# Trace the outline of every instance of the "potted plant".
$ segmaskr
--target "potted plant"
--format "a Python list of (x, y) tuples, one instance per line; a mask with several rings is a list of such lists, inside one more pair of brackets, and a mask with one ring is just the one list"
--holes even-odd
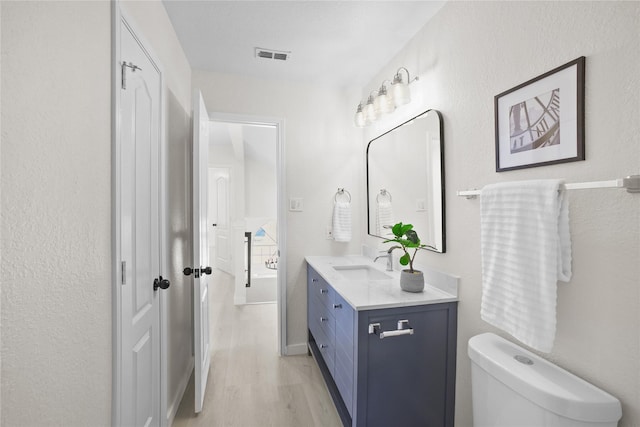
[[(404, 266), (410, 267), (401, 271), (400, 284), (402, 290), (410, 292), (421, 292), (424, 288), (424, 277), (423, 272), (414, 269), (413, 264), (418, 249), (430, 247), (430, 246), (421, 244), (420, 240), (417, 233), (413, 228), (413, 224), (404, 224), (400, 222), (391, 227), (391, 231), (395, 237), (384, 241), (383, 243), (389, 243), (391, 242), (399, 244), (388, 249), (391, 252), (396, 249), (402, 249), (404, 253), (399, 260), (400, 264)], [(409, 252), (409, 249), (414, 249), (412, 256)]]

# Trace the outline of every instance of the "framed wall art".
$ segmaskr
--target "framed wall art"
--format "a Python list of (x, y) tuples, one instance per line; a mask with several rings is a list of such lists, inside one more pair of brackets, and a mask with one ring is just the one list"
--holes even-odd
[(496, 170), (498, 172), (581, 160), (585, 160), (584, 130), (585, 57), (581, 57), (495, 96)]

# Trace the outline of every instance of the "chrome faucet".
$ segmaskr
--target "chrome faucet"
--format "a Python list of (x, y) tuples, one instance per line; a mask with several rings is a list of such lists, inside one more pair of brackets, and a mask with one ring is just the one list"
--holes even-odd
[(374, 263), (375, 262), (380, 258), (387, 258), (386, 271), (393, 271), (393, 260), (392, 251), (396, 248), (398, 247), (395, 246), (390, 248), (386, 251), (385, 255), (383, 250), (383, 254), (378, 256), (374, 259)]

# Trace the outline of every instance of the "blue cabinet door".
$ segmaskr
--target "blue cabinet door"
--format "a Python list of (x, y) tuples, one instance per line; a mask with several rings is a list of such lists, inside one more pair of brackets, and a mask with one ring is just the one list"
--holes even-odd
[[(453, 426), (455, 388), (456, 304), (438, 304), (422, 307), (370, 311), (361, 313), (358, 328), (360, 345), (358, 363), (358, 406), (357, 425), (370, 427), (399, 426), (407, 427), (418, 426)], [(380, 338), (379, 332), (396, 330), (400, 320), (408, 320), (404, 327), (413, 329), (413, 334)], [(369, 334), (369, 324), (379, 324), (378, 333)]]

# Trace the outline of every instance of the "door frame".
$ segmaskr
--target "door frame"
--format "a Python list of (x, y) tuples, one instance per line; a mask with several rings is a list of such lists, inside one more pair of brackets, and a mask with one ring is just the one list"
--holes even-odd
[[(122, 75), (119, 63), (121, 55), (120, 43), (121, 39), (120, 24), (124, 23), (135, 37), (158, 72), (160, 77), (159, 160), (160, 181), (159, 185), (160, 269), (160, 274), (167, 277), (168, 253), (166, 230), (167, 206), (166, 136), (165, 123), (166, 100), (164, 90), (164, 70), (157, 56), (135, 22), (120, 6), (120, 0), (112, 0), (111, 5), (111, 63), (112, 67), (111, 96), (111, 219), (111, 240), (112, 326), (112, 425), (119, 425), (121, 416), (122, 379), (122, 293), (121, 286), (122, 269), (119, 261), (121, 257), (120, 245), (121, 221), (119, 215), (121, 207), (120, 203), (121, 167), (119, 160), (121, 152), (121, 141), (120, 137), (121, 123), (119, 116), (121, 108), (119, 95)], [(159, 418), (162, 427), (168, 425), (167, 402), (167, 375), (168, 371), (167, 358), (168, 353), (166, 335), (167, 329), (167, 303), (164, 292), (159, 292), (160, 338), (160, 370), (159, 374), (160, 393)]]
[(280, 357), (288, 355), (287, 338), (287, 309), (286, 305), (287, 297), (287, 264), (286, 215), (287, 211), (286, 192), (285, 149), (285, 122), (282, 118), (241, 114), (210, 112), (210, 120), (214, 121), (250, 125), (268, 125), (276, 127), (276, 166), (277, 188), (277, 233), (279, 253), (277, 283), (278, 345)]

